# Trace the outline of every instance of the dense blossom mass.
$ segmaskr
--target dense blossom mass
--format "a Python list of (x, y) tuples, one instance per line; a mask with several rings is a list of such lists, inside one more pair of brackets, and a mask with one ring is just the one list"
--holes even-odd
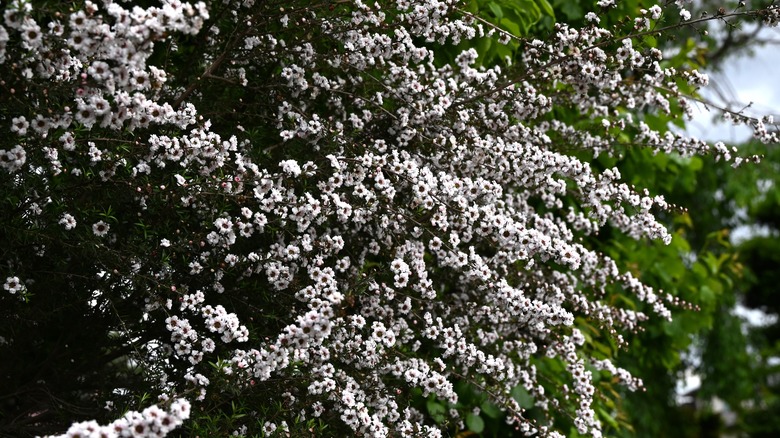
[[(627, 143), (667, 154), (707, 154), (739, 164), (744, 160), (727, 147), (652, 128), (643, 114), (689, 114), (693, 105), (685, 91), (708, 83), (704, 74), (664, 66), (664, 54), (641, 39), (666, 14), (691, 19), (683, 5), (652, 6), (626, 28), (602, 29), (598, 12), (590, 14), (583, 29), (556, 23), (548, 40), (522, 40), (453, 0), (313, 2), (220, 1), (189, 3), (173, 0), (145, 8), (119, 1), (83, 2), (74, 10), (16, 0), (5, 3), (0, 33), (3, 96), (0, 123), (9, 132), (0, 144), (0, 182), (8, 211), (2, 218), (25, 239), (24, 246), (2, 251), (3, 305), (11, 309), (33, 309), (51, 293), (82, 304), (82, 318), (104, 321), (103, 334), (119, 352), (110, 364), (125, 363), (164, 407), (132, 412), (108, 426), (76, 422), (64, 436), (141, 436), (163, 436), (188, 418), (189, 399), (195, 411), (239, 395), (266, 394), (278, 408), (254, 407), (234, 425), (237, 434), (274, 434), (311, 418), (361, 436), (442, 436), (442, 430), (461, 428), (472, 411), (458, 408), (460, 383), (484, 393), (521, 433), (563, 437), (553, 419), (563, 412), (579, 433), (601, 436), (602, 424), (592, 406), (599, 393), (592, 373), (607, 373), (632, 390), (643, 383), (588, 347), (584, 325), (597, 327), (619, 347), (624, 333), (639, 330), (647, 317), (669, 318), (678, 298), (652, 289), (593, 246), (605, 230), (637, 238), (672, 239), (658, 215), (676, 208), (649, 190), (626, 185), (618, 168), (593, 166), (590, 157), (620, 153)], [(485, 66), (468, 42), (492, 38), (494, 44), (520, 43), (515, 58)], [(136, 396), (132, 387), (114, 386), (80, 394), (81, 400), (106, 404), (104, 415), (122, 415), (111, 408)], [(734, 122), (749, 124), (762, 142), (778, 141), (770, 119), (756, 120), (731, 113)], [(416, 396), (451, 406), (434, 420), (413, 402)], [(9, 330), (2, 328), (0, 349), (22, 348)], [(608, 299), (617, 288), (636, 297), (630, 305)], [(581, 115), (576, 126), (555, 116), (561, 108)], [(777, 7), (760, 12), (771, 25), (779, 20)], [(530, 407), (515, 395), (520, 391), (533, 401)], [(563, 390), (549, 391), (563, 377)], [(531, 406), (543, 415), (524, 415)]]

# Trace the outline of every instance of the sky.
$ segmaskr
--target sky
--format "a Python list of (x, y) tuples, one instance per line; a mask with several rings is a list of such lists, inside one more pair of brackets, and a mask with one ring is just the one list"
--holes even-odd
[[(722, 104), (723, 100), (719, 95), (727, 95), (730, 104), (728, 108), (737, 111), (752, 103), (744, 112), (748, 115), (760, 116), (769, 114), (774, 116), (776, 123), (780, 123), (780, 28), (766, 28), (759, 34), (759, 38), (775, 40), (777, 44), (771, 44), (755, 49), (753, 55), (746, 54), (736, 55), (724, 61), (723, 72), (707, 72), (710, 77), (710, 85), (701, 92), (704, 96)], [(718, 116), (713, 112), (708, 112), (703, 105), (697, 105), (693, 120), (687, 123), (687, 134), (709, 141), (723, 141), (729, 144), (738, 144), (752, 138), (752, 130), (743, 126), (735, 127), (728, 123), (717, 123), (712, 120)], [(774, 323), (774, 319), (764, 313), (738, 304), (733, 311), (751, 325), (758, 326)], [(678, 382), (677, 391), (679, 402), (686, 401), (682, 395), (701, 386), (701, 378), (689, 369), (683, 378)], [(746, 238), (756, 231), (748, 228), (734, 230), (733, 237)]]
[[(758, 34), (757, 39), (776, 42), (753, 49), (753, 53), (744, 53), (727, 58), (723, 63), (724, 69), (719, 72), (706, 72), (710, 77), (710, 85), (701, 90), (704, 97), (731, 110), (738, 111), (746, 107), (744, 114), (757, 117), (765, 115), (773, 115), (776, 123), (780, 124), (780, 27), (765, 28)], [(728, 144), (740, 144), (752, 138), (752, 130), (745, 126), (734, 126), (728, 122), (718, 121), (721, 117), (718, 111), (708, 111), (703, 104), (695, 104), (694, 120), (688, 122), (686, 131), (690, 135), (713, 142), (722, 140)], [(757, 234), (767, 234), (767, 229), (746, 226), (742, 226), (735, 229), (732, 234), (732, 241), (736, 243)]]
[[(776, 40), (777, 44), (770, 44), (756, 49), (753, 56), (746, 54), (737, 55), (725, 60), (723, 72), (718, 73), (708, 72), (710, 79), (710, 86), (702, 90), (704, 95), (714, 99), (718, 102), (723, 102), (717, 95), (716, 89), (722, 90), (731, 100), (730, 110), (738, 110), (753, 102), (752, 106), (745, 113), (751, 115), (773, 114), (776, 121), (780, 122), (780, 28), (766, 28), (759, 34), (759, 38)], [(724, 141), (728, 143), (739, 143), (751, 138), (751, 130), (743, 126), (736, 127), (723, 123), (713, 124), (714, 113), (706, 111), (702, 105), (697, 105), (694, 120), (690, 122), (688, 132), (704, 140), (717, 141)]]

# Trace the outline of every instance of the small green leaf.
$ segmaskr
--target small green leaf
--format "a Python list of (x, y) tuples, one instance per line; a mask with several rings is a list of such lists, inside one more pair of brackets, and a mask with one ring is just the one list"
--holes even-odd
[(500, 21), (503, 17), (503, 12), (501, 6), (494, 2), (487, 3), (489, 8), (495, 17)]
[(521, 36), (522, 34), (519, 26), (514, 21), (505, 18), (505, 19), (500, 20), (500, 23), (503, 28), (509, 31), (512, 35), (517, 36)]
[(569, 1), (563, 0), (555, 0), (554, 2), (556, 6), (560, 8), (561, 12), (566, 16), (568, 20), (575, 21), (580, 19), (584, 17), (584, 12), (582, 8), (578, 2)]
[(441, 403), (434, 399), (430, 399), (426, 401), (426, 405), (428, 412), (434, 420), (438, 423), (442, 423), (446, 418), (445, 416), (446, 410), (445, 406)]
[(466, 424), (468, 429), (476, 433), (481, 433), (484, 429), (484, 422), (480, 416), (473, 413), (470, 413), (466, 418)]
[(598, 413), (600, 418), (612, 427), (613, 428), (618, 430), (619, 426), (615, 419), (614, 419), (612, 415), (611, 415), (601, 407), (597, 407), (597, 411)]
[(522, 385), (518, 385), (512, 389), (511, 394), (512, 396), (518, 403), (522, 408), (529, 409), (534, 406), (534, 399)]
[(551, 17), (555, 18), (555, 14), (552, 5), (546, 0), (537, 0), (537, 3), (541, 10), (547, 15)]
[(489, 417), (495, 419), (500, 419), (504, 414), (502, 410), (496, 405), (488, 400), (485, 400), (480, 406), (482, 412)]
[(592, 345), (595, 349), (597, 351), (601, 353), (606, 357), (604, 358), (611, 358), (612, 356), (612, 351), (610, 347), (602, 343), (593, 340)]

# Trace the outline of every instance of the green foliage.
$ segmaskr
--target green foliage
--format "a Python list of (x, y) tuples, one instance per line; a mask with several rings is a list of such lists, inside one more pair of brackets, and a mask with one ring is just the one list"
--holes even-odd
[[(545, 19), (550, 23), (555, 19), (555, 12), (548, 0), (469, 0), (464, 6), (463, 10), (477, 18), (485, 30), (490, 36), (486, 35), (471, 41), (464, 42), (456, 46), (436, 47), (437, 60), (443, 64), (452, 62), (456, 56), (464, 50), (471, 47), (475, 48), (479, 54), (477, 65), (486, 67), (498, 64), (506, 66), (512, 64), (521, 45), (518, 38), (531, 36), (536, 27)], [(501, 38), (503, 33), (507, 38)]]

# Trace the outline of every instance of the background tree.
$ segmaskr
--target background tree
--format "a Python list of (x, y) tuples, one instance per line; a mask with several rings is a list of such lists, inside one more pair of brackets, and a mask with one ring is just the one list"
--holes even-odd
[[(775, 150), (768, 150), (761, 164), (730, 172), (727, 166), (717, 165), (700, 171), (697, 187), (702, 198), (710, 201), (699, 203), (701, 212), (696, 217), (694, 229), (725, 235), (730, 230), (746, 226), (759, 228), (758, 234), (748, 234), (748, 238), (733, 247), (742, 273), (718, 311), (713, 329), (703, 338), (700, 347), (702, 356), (697, 368), (703, 376), (702, 386), (697, 396), (705, 413), (711, 409), (711, 400), (715, 397), (725, 401), (736, 419), (728, 430), (753, 436), (771, 436), (777, 432), (777, 425), (770, 421), (757, 421), (758, 418), (772, 418), (772, 412), (776, 408), (775, 385), (777, 348), (776, 323), (755, 326), (733, 311), (736, 302), (749, 309), (761, 310), (768, 318), (777, 318), (777, 301), (774, 296), (773, 269), (777, 230), (773, 217), (777, 197), (775, 188), (778, 158)], [(755, 143), (748, 143), (739, 147), (744, 151), (756, 150), (759, 146)], [(722, 197), (730, 202), (720, 204), (719, 209), (712, 200)], [(715, 414), (716, 423), (720, 421)]]

